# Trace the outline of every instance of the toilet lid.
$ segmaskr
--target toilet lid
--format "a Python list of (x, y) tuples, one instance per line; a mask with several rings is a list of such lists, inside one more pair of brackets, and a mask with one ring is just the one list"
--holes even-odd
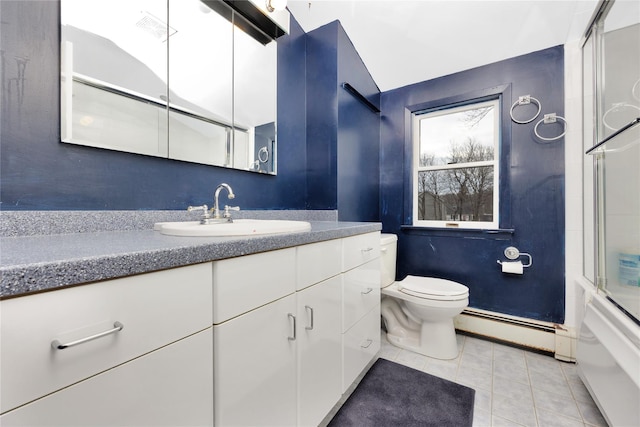
[(404, 280), (398, 282), (398, 290), (407, 294), (425, 298), (442, 300), (449, 299), (453, 300), (468, 297), (469, 291), (467, 287), (459, 283), (444, 279), (421, 277), (408, 275)]

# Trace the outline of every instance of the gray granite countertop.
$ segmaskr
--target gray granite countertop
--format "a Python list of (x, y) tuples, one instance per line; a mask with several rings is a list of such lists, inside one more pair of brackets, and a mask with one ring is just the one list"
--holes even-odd
[(272, 250), (381, 230), (381, 223), (368, 223), (325, 221), (310, 221), (312, 229), (307, 232), (246, 237), (181, 237), (167, 236), (152, 230), (105, 231), (62, 234), (0, 237), (0, 298), (14, 297), (40, 291), (53, 290), (63, 287), (125, 276)]

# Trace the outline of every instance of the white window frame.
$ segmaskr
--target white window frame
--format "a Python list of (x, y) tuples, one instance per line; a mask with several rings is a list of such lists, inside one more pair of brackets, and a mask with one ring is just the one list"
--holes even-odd
[[(413, 226), (422, 227), (452, 228), (467, 229), (499, 229), (499, 204), (500, 160), (501, 132), (500, 121), (501, 115), (500, 100), (496, 99), (467, 103), (463, 105), (449, 108), (440, 108), (436, 111), (416, 112), (412, 113), (413, 147), (412, 177), (413, 183)], [(477, 167), (478, 166), (493, 166), (493, 221), (464, 221), (434, 220), (418, 220), (418, 178), (420, 171), (447, 170), (459, 168)], [(420, 122), (424, 119), (480, 108), (490, 105), (494, 107), (494, 160), (431, 166), (420, 166)]]

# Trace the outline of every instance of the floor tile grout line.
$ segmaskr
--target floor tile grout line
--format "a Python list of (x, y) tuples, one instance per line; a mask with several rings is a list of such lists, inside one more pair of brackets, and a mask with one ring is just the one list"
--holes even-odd
[(525, 352), (524, 357), (524, 362), (527, 375), (529, 390), (531, 394), (532, 403), (533, 407), (533, 411), (536, 424), (537, 427), (540, 423), (536, 403), (535, 395), (533, 389), (533, 381), (532, 381), (528, 358), (527, 358)]
[(569, 378), (565, 369), (561, 369), (563, 376), (564, 377), (568, 387), (571, 395), (577, 408), (583, 424), (587, 424), (587, 421), (579, 404), (578, 405), (578, 400), (576, 396), (576, 394), (572, 386), (571, 387), (571, 382)]

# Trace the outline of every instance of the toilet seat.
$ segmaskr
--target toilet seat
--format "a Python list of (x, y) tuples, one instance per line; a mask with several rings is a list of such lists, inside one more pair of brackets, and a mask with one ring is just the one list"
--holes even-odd
[(448, 301), (464, 299), (469, 296), (469, 289), (463, 285), (449, 280), (434, 278), (412, 276), (409, 275), (401, 281), (397, 282), (399, 291), (406, 294), (421, 298), (436, 300)]

